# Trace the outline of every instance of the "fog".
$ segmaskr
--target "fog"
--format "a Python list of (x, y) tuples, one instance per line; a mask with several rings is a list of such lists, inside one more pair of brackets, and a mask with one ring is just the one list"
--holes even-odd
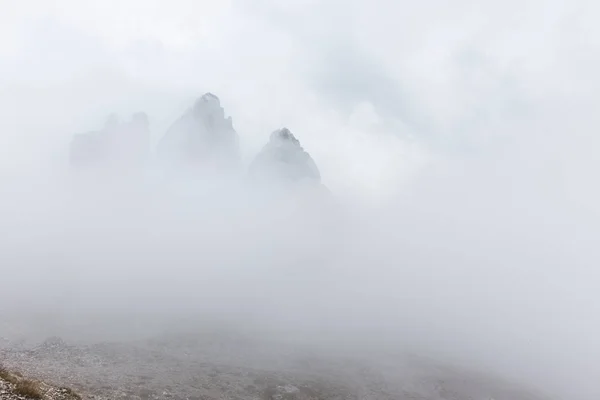
[[(0, 144), (4, 150), (0, 166), (0, 309), (4, 317), (28, 320), (37, 335), (59, 335), (80, 341), (149, 336), (158, 332), (218, 323), (272, 337), (354, 352), (399, 351), (424, 355), (514, 379), (563, 399), (586, 400), (600, 397), (597, 375), (600, 368), (600, 272), (600, 207), (597, 100), (600, 32), (590, 19), (599, 8), (590, 2), (549, 2), (461, 4), (450, 7), (433, 0), (422, 6), (394, 6), (385, 2), (293, 1), (286, 7), (270, 2), (169, 2), (170, 6), (129, 1), (99, 7), (64, 1), (61, 8), (30, 1), (8, 7), (0, 47)], [(144, 175), (132, 179), (114, 171), (75, 171), (68, 164), (69, 143), (74, 134), (100, 128), (110, 112), (126, 117), (142, 109), (149, 115), (153, 151), (169, 126), (204, 92), (216, 92), (239, 135), (243, 166), (230, 175), (204, 172), (195, 180), (181, 170), (166, 176), (159, 162), (150, 162)], [(289, 187), (251, 182), (244, 171), (274, 129), (288, 126), (319, 165), (328, 194), (301, 185)], [(312, 29), (295, 20), (295, 14), (311, 22)]]

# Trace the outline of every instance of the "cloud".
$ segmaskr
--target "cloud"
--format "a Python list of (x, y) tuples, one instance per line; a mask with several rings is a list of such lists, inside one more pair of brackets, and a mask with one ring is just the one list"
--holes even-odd
[[(363, 104), (380, 103), (378, 98), (362, 98), (360, 91), (368, 87), (365, 80), (357, 90), (358, 95), (343, 108), (341, 102), (331, 103), (323, 90), (314, 90), (319, 84), (311, 77), (301, 75), (303, 62), (302, 51), (291, 36), (235, 7), (206, 7), (184, 2), (175, 4), (165, 12), (168, 17), (164, 21), (157, 16), (162, 9), (129, 1), (121, 5), (95, 6), (86, 11), (77, 6), (64, 14), (57, 9), (39, 10), (21, 21), (36, 22), (16, 36), (21, 44), (18, 53), (9, 60), (12, 67), (1, 77), (9, 88), (23, 99), (17, 101), (6, 91), (2, 102), (7, 104), (6, 110), (18, 108), (19, 112), (28, 108), (44, 110), (44, 123), (38, 126), (21, 126), (20, 130), (39, 138), (48, 138), (47, 130), (51, 130), (66, 139), (71, 132), (90, 129), (91, 124), (97, 125), (110, 112), (128, 113), (143, 109), (151, 115), (155, 138), (159, 137), (173, 120), (201, 93), (208, 91), (218, 93), (245, 143), (246, 159), (252, 157), (272, 130), (285, 126), (290, 127), (307, 147), (319, 157), (328, 150), (320, 144), (327, 142), (342, 148), (353, 149), (365, 132), (352, 125), (356, 119), (351, 113)], [(370, 170), (362, 181), (350, 175), (350, 167), (357, 164), (353, 154), (337, 152), (335, 172), (323, 159), (324, 179), (335, 187), (337, 178), (348, 183), (353, 181), (357, 192), (361, 184), (373, 187), (373, 177), (384, 173), (375, 162), (359, 162), (365, 172)], [(164, 32), (161, 23), (177, 28), (179, 21), (184, 27), (179, 33), (189, 38), (185, 46)], [(203, 14), (208, 24), (188, 32), (185, 14)], [(382, 109), (377, 111), (387, 132), (402, 125)], [(123, 25), (153, 20), (159, 18), (155, 30), (149, 22), (144, 29), (128, 31)], [(62, 102), (53, 104), (48, 96), (58, 92), (62, 93)], [(380, 98), (385, 81), (378, 85), (374, 96)], [(18, 136), (11, 136), (11, 143), (19, 142), (23, 135), (21, 131)], [(135, 20), (126, 18), (127, 13), (137, 16)], [(34, 138), (20, 145), (30, 146)], [(402, 140), (398, 139), (397, 148), (403, 147)], [(345, 97), (332, 92), (337, 99)], [(24, 125), (21, 117), (17, 123)], [(58, 145), (51, 147), (58, 152)]]
[[(2, 180), (19, 181), (24, 194), (26, 173), (55, 173), (64, 157), (65, 146), (72, 133), (97, 128), (108, 113), (148, 112), (156, 139), (203, 91), (217, 92), (241, 137), (246, 160), (250, 160), (273, 130), (287, 125), (319, 165), (325, 183), (350, 204), (361, 221), (349, 250), (338, 255), (360, 279), (340, 282), (379, 300), (360, 305), (365, 318), (377, 305), (392, 304), (415, 321), (415, 331), (429, 332), (430, 343), (457, 341), (456, 350), (515, 371), (565, 393), (594, 398), (593, 372), (600, 355), (593, 349), (600, 325), (596, 316), (599, 253), (595, 246), (600, 228), (600, 191), (597, 182), (600, 115), (597, 111), (600, 29), (595, 19), (600, 7), (593, 1), (452, 1), (429, 0), (410, 4), (383, 0), (309, 1), (102, 1), (72, 1), (55, 2), (15, 1), (0, 15), (0, 141), (13, 151), (1, 159)], [(356, 199), (367, 199), (373, 208), (356, 207)], [(216, 249), (220, 239), (209, 235)], [(258, 226), (249, 220), (247, 229)]]

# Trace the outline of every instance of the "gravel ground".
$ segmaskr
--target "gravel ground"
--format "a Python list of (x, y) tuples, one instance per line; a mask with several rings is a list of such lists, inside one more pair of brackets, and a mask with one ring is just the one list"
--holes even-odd
[(550, 399), (501, 380), (454, 368), (443, 367), (425, 359), (408, 355), (381, 357), (371, 359), (343, 354), (326, 353), (322, 349), (305, 347), (284, 342), (235, 334), (223, 331), (199, 331), (192, 333), (169, 333), (134, 339), (77, 343), (54, 336), (42, 341), (4, 339), (0, 344), (2, 362), (13, 370), (26, 371), (28, 376), (71, 387), (88, 399), (153, 399), (198, 400), (224, 399), (239, 400), (450, 400), (547, 400)]
[(26, 400), (30, 399), (43, 400), (81, 400), (80, 396), (70, 388), (54, 386), (44, 382), (26, 377), (19, 371), (12, 371), (0, 364), (0, 400)]

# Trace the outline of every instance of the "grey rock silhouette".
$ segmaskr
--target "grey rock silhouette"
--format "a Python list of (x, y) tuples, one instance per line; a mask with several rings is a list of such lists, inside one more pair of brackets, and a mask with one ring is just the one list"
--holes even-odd
[(150, 133), (148, 116), (142, 112), (133, 114), (131, 121), (116, 126), (109, 138), (110, 155), (113, 162), (122, 168), (133, 167), (140, 167), (144, 165), (148, 158), (150, 153)]
[(130, 122), (121, 123), (116, 115), (110, 115), (101, 130), (88, 132), (74, 135), (70, 145), (69, 159), (71, 166), (76, 168), (95, 167), (123, 169), (143, 166), (147, 160), (150, 152), (150, 135), (148, 117), (144, 112), (134, 113)]
[(218, 97), (211, 93), (206, 93), (195, 102), (193, 106), (189, 109), (171, 126), (158, 144), (157, 155), (160, 161), (168, 165), (216, 167), (218, 169), (237, 167), (240, 161), (239, 141), (238, 135), (233, 126), (231, 117), (225, 117), (225, 112)]
[(318, 167), (308, 152), (304, 150), (299, 141), (286, 127), (273, 132), (270, 136), (268, 143), (261, 149), (251, 164), (249, 170), (250, 176), (254, 178), (261, 179), (295, 182), (300, 181), (307, 181), (316, 183), (320, 183), (321, 177)]
[(91, 131), (74, 135), (70, 143), (69, 154), (69, 162), (72, 167), (81, 168), (101, 165), (107, 163), (109, 152), (109, 138), (118, 126), (118, 118), (113, 114), (108, 117), (103, 128), (97, 131)]

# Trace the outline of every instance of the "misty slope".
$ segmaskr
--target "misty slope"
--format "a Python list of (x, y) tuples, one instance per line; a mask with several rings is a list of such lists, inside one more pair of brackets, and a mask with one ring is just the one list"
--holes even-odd
[(249, 168), (249, 172), (252, 177), (260, 179), (293, 182), (306, 181), (314, 183), (320, 183), (321, 179), (319, 169), (309, 153), (304, 150), (299, 141), (286, 127), (273, 132), (270, 136), (268, 143), (264, 146), (256, 156)]
[(183, 166), (188, 167), (196, 165), (206, 168), (227, 169), (237, 166), (240, 160), (239, 141), (237, 132), (233, 128), (231, 117), (226, 117), (218, 97), (211, 93), (206, 93), (197, 100), (193, 106), (189, 109), (177, 120), (173, 123), (159, 143), (157, 149), (157, 157), (163, 163), (169, 166)]

